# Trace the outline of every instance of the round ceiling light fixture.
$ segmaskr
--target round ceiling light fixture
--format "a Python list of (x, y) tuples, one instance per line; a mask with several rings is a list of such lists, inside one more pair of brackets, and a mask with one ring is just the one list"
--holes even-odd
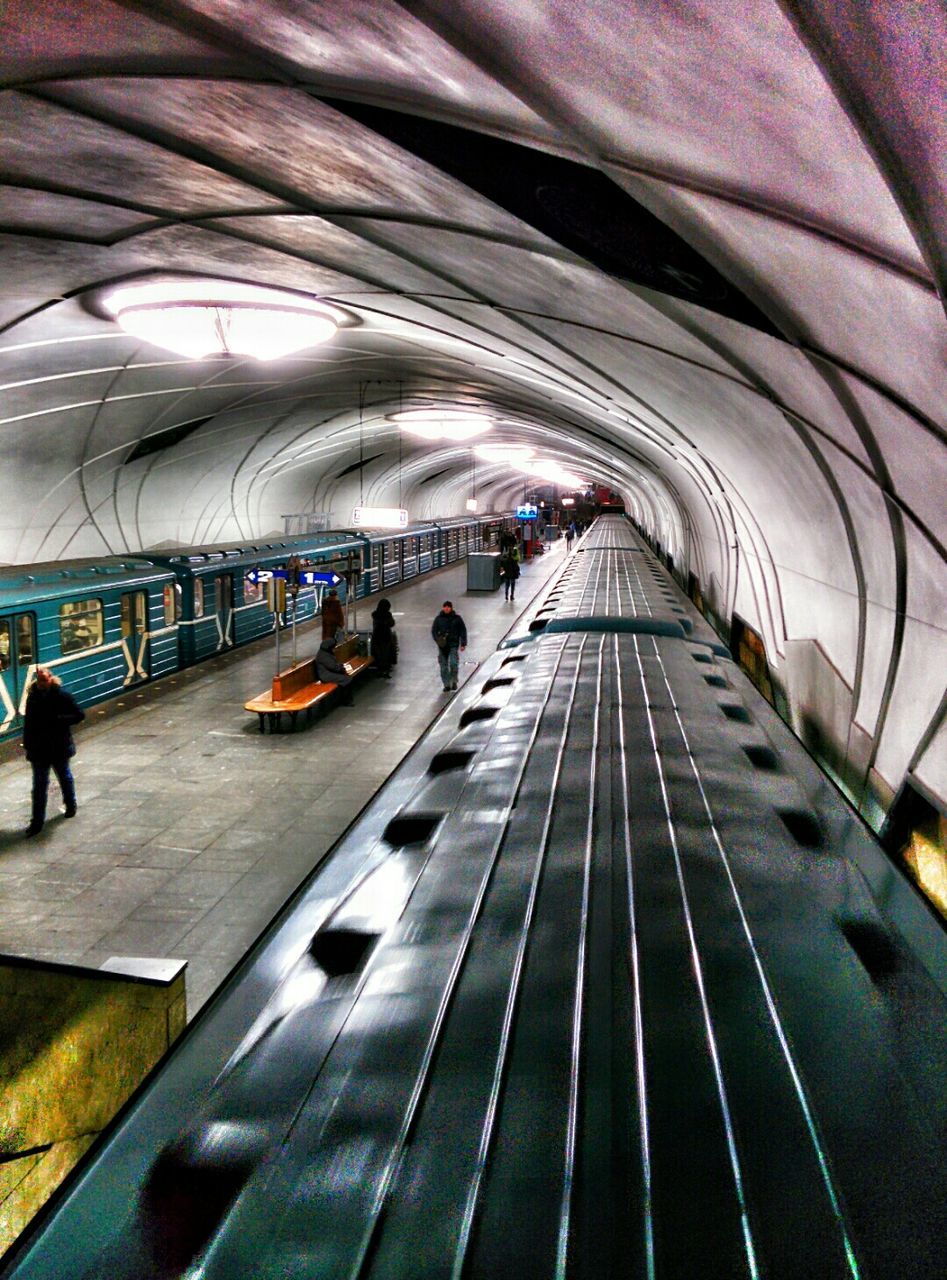
[(527, 474), (540, 478), (564, 488), (579, 489), (585, 487), (585, 481), (566, 469), (556, 461), (544, 459), (532, 459), (522, 463), (514, 462), (513, 466)]
[(476, 456), (484, 461), (495, 462), (505, 462), (513, 465), (524, 464), (534, 455), (534, 449), (530, 446), (514, 444), (479, 445), (475, 449)]
[(476, 437), (491, 429), (493, 425), (492, 420), (486, 415), (472, 411), (460, 410), (416, 409), (389, 415), (389, 419), (397, 423), (402, 430), (409, 434), (428, 440), (445, 440), (455, 442), (462, 442)]
[(343, 313), (321, 302), (283, 290), (222, 280), (190, 278), (123, 284), (102, 295), (101, 302), (106, 311), (128, 334), (191, 359), (225, 355), (249, 356), (264, 361), (285, 357), (331, 339), (344, 319)]

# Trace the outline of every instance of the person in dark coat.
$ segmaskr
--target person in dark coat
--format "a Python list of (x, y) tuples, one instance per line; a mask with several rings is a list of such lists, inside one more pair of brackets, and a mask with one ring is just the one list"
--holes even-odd
[(511, 601), (515, 599), (515, 592), (516, 582), (521, 573), (519, 562), (510, 552), (500, 558), (499, 567), (499, 572), (504, 581), (505, 599)]
[(371, 650), (375, 668), (378, 675), (384, 678), (391, 678), (391, 669), (396, 659), (396, 639), (394, 635), (395, 621), (392, 615), (390, 601), (383, 597), (372, 614), (373, 625)]
[(348, 674), (343, 665), (335, 656), (334, 652), (335, 642), (333, 637), (329, 637), (323, 640), (317, 653), (315, 662), (317, 679), (321, 683), (330, 683), (339, 686), (342, 695), (341, 699), (344, 705), (351, 705), (353, 701), (351, 691), (348, 687), (352, 681), (352, 676)]
[(463, 620), (460, 615), (454, 612), (452, 602), (445, 601), (440, 612), (436, 616), (432, 624), (432, 635), (438, 647), (440, 673), (444, 691), (457, 690), (458, 684), (459, 650), (465, 649), (467, 644), (467, 631)]
[(345, 621), (344, 609), (335, 589), (330, 589), (326, 594), (322, 602), (321, 610), (323, 639), (335, 639), (337, 632), (344, 629)]
[(77, 811), (75, 787), (69, 761), (75, 752), (71, 729), (85, 718), (84, 712), (48, 668), (38, 667), (26, 701), (22, 744), (33, 771), (31, 820), (25, 834), (32, 837), (41, 831), (45, 821), (50, 769), (54, 772), (60, 785), (67, 819), (74, 817)]

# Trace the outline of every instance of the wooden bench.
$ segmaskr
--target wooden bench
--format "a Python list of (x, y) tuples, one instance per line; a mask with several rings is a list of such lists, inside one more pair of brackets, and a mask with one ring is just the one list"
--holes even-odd
[[(282, 712), (289, 713), (293, 729), (299, 712), (306, 711), (307, 717), (313, 707), (336, 692), (340, 688), (337, 684), (317, 681), (315, 658), (313, 658), (274, 675), (270, 694), (264, 693), (244, 704), (245, 710), (258, 714), (260, 733), (264, 732), (268, 720), (272, 732), (280, 728)], [(357, 655), (358, 637), (354, 635), (335, 647), (334, 653), (350, 676), (355, 677), (372, 665), (372, 658)]]

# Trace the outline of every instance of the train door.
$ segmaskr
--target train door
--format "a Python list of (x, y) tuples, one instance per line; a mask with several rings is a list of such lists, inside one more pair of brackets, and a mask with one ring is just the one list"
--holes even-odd
[(218, 632), (219, 636), (218, 649), (222, 649), (233, 645), (233, 618), (234, 594), (233, 575), (229, 573), (217, 576), (214, 581), (215, 589), (215, 609)]
[(0, 616), (0, 733), (5, 732), (18, 721), (25, 688), (36, 662), (36, 630), (35, 617), (31, 612)]
[(382, 588), (386, 587), (397, 580), (397, 570), (395, 566), (397, 561), (397, 542), (393, 539), (389, 539), (384, 543), (382, 551)]
[(127, 686), (148, 678), (149, 674), (148, 637), (148, 595), (144, 590), (122, 594), (120, 605), (120, 620), (122, 647), (128, 670), (123, 683)]

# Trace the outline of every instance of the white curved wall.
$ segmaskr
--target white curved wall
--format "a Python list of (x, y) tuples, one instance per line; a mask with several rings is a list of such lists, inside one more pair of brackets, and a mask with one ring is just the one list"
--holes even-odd
[[(685, 581), (691, 572), (725, 626), (734, 612), (761, 634), (796, 728), (831, 766), (874, 821), (907, 776), (947, 798), (944, 716), (945, 606), (944, 280), (947, 251), (946, 19), (940, 6), (866, 6), (847, 0), (654, 3), (606, 0), (580, 6), (499, 0), (302, 6), (271, 0), (219, 5), (183, 0), (177, 25), (107, 0), (43, 8), (12, 0), (0, 12), (4, 173), (0, 202), (0, 561), (17, 562), (258, 536), (282, 527), (283, 513), (318, 509), (345, 525), (355, 501), (407, 505), (415, 517), (461, 514), (473, 480), (470, 450), (400, 441), (386, 415), (421, 403), (464, 404), (496, 415), (498, 435), (525, 442), (622, 494), (635, 518), (672, 556)], [(284, 286), (325, 297), (348, 310), (354, 323), (327, 345), (270, 366), (246, 360), (188, 362), (128, 338), (95, 311), (95, 291), (110, 281), (146, 272), (202, 273)], [(565, 157), (648, 209), (718, 278), (737, 311), (689, 289), (689, 276), (651, 247), (639, 216), (581, 219), (583, 197), (556, 204), (562, 233), (515, 210), (465, 156), (483, 134), (525, 147), (503, 175), (513, 191), (537, 156)], [(442, 164), (346, 108), (363, 102), (469, 130)], [(514, 502), (522, 482), (502, 466), (477, 465), (480, 508)], [(198, 419), (204, 424), (174, 446), (129, 462), (142, 439)], [(607, 265), (610, 251), (633, 263), (624, 275)]]

